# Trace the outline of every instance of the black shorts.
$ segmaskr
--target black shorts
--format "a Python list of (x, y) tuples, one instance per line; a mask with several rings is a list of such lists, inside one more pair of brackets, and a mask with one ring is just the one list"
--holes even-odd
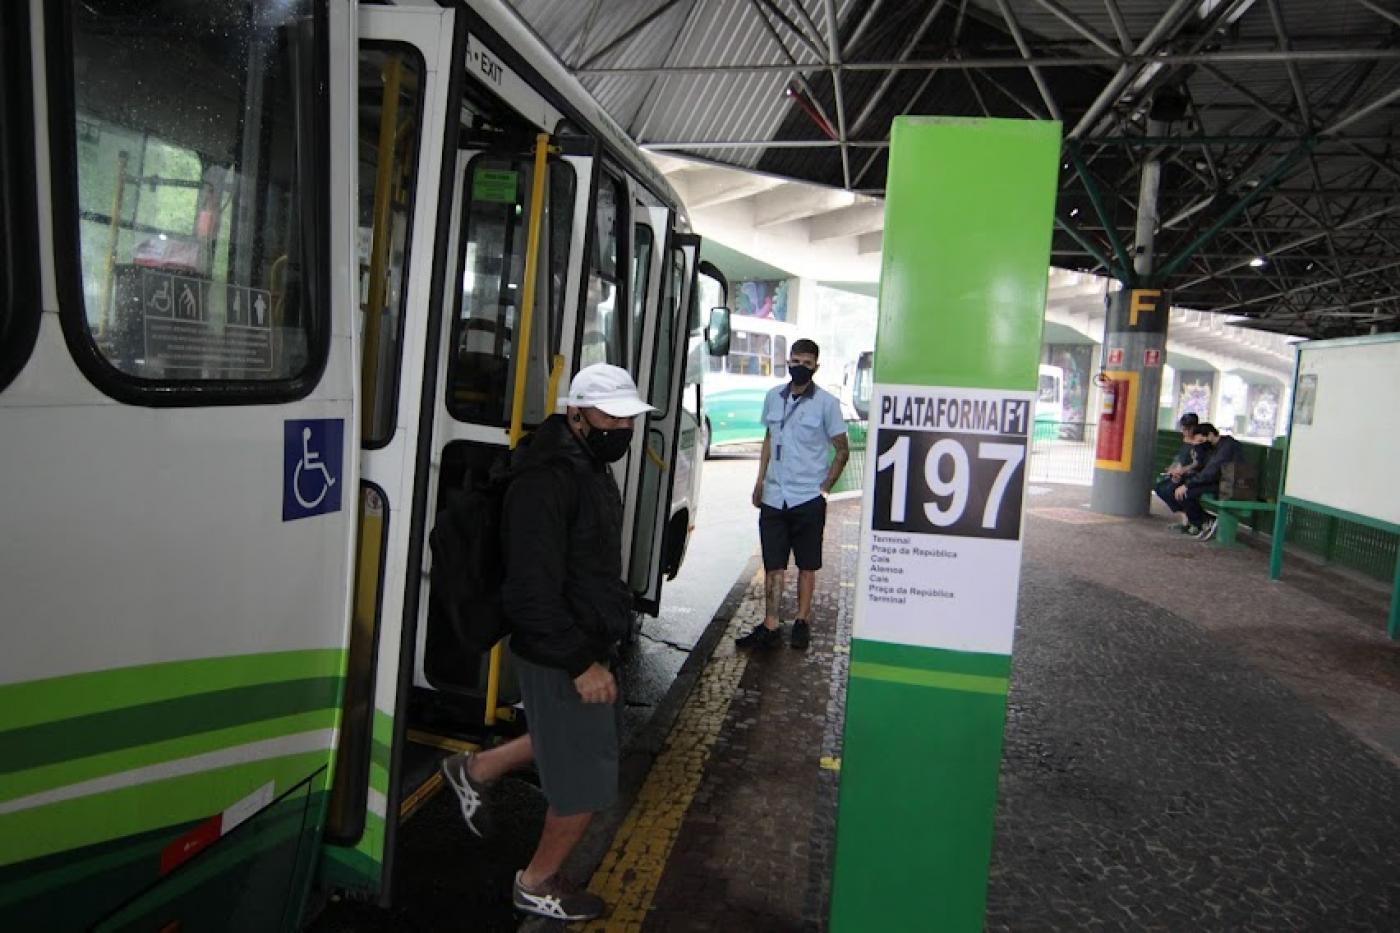
[(806, 503), (782, 509), (761, 505), (759, 523), (762, 553), (765, 570), (781, 570), (787, 568), (791, 553), (799, 570), (816, 571), (822, 567), (823, 534), (826, 515), (826, 499), (820, 495)]

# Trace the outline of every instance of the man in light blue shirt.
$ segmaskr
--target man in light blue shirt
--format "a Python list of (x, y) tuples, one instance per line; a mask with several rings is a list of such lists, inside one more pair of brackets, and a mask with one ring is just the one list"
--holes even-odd
[[(804, 650), (809, 644), (811, 607), (817, 571), (821, 565), (827, 494), (837, 481), (849, 457), (845, 422), (837, 399), (811, 381), (818, 367), (819, 349), (814, 341), (802, 339), (793, 342), (789, 364), (790, 383), (769, 390), (762, 411), (766, 429), (758, 478), (751, 501), (760, 511), (759, 529), (765, 566), (765, 620), (735, 642), (740, 648), (772, 648), (781, 644), (779, 609), (790, 554), (798, 566), (798, 613), (792, 628), (791, 647)], [(834, 456), (828, 465), (828, 448), (835, 448)]]

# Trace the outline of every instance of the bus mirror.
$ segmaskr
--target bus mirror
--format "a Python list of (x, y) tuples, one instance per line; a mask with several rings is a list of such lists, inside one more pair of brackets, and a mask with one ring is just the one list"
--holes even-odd
[(710, 356), (725, 356), (729, 353), (731, 340), (730, 319), (730, 310), (725, 307), (715, 307), (710, 310), (709, 322), (705, 334)]

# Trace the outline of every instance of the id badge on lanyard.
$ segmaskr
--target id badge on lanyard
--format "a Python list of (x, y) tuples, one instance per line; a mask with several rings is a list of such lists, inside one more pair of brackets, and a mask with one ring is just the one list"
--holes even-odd
[(781, 461), (782, 449), (782, 436), (789, 419), (796, 410), (799, 405), (809, 397), (812, 393), (810, 391), (797, 397), (797, 400), (788, 407), (785, 399), (785, 405), (786, 411), (780, 423), (780, 429), (778, 441), (775, 450), (775, 460)]

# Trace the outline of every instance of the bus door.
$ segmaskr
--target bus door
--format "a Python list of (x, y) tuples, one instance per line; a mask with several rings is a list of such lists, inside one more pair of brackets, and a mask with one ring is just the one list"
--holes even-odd
[[(671, 226), (671, 211), (633, 182), (635, 194), (631, 221), (629, 355), (626, 367), (636, 380), (641, 396), (655, 406), (658, 398), (669, 392), (670, 342), (674, 327), (667, 321), (664, 300), (668, 237)], [(624, 494), (623, 567), (628, 580), (645, 578), (652, 542), (652, 517), (664, 504), (674, 472), (666, 448), (670, 445), (653, 436), (653, 415), (637, 419), (624, 477), (618, 479)]]
[[(315, 856), (333, 755), (348, 617), (358, 466), (354, 375), (358, 352), (351, 278), (355, 100), (352, 5), (306, 0), (259, 5), (108, 1), (33, 3), (24, 27), (5, 34), (6, 98), (31, 93), (33, 127), (5, 127), (30, 143), (39, 230), (16, 231), (36, 244), (43, 303), (37, 343), (23, 373), (0, 395), (1, 565), (5, 647), (0, 656), (0, 719), (7, 765), (0, 814), (0, 865), (9, 883), (0, 899), (2, 929), (296, 929)], [(8, 62), (19, 47), (33, 51), (32, 70), (14, 85)]]
[(350, 636), (340, 735), (319, 876), (325, 886), (387, 899), (394, 832), (400, 808), (392, 776), (406, 584), (418, 575), (406, 575), (425, 354), (431, 314), (432, 275), (438, 248), (435, 241), (445, 134), (451, 133), (451, 149), (455, 154), (457, 122), (447, 120), (454, 33), (453, 11), (440, 9), (363, 7), (359, 14), (357, 157), (358, 193), (353, 213), (358, 322), (362, 350), (358, 362), (360, 488), (347, 492), (347, 508), (357, 511), (358, 528)]
[[(681, 414), (681, 388), (685, 375), (685, 313), (692, 288), (700, 238), (684, 234), (670, 234), (659, 283), (659, 306), (654, 329), (653, 347), (644, 376), (644, 396), (657, 411), (646, 415), (644, 430), (639, 426), (640, 442), (644, 444), (641, 457), (641, 477), (629, 506), (629, 516), (634, 516), (636, 530), (632, 538), (628, 577), (636, 608), (655, 617), (659, 612), (660, 584), (667, 544), (666, 534), (674, 496), (682, 491), (678, 484), (683, 472), (687, 484), (694, 475), (693, 464), (679, 462), (678, 445)], [(688, 532), (690, 517), (687, 496), (683, 495), (688, 508), (678, 518)]]
[[(433, 458), (413, 679), (414, 699), (421, 712), (443, 721), (446, 730), (478, 732), (486, 717), (484, 704), (489, 675), (489, 655), (466, 651), (448, 624), (428, 614), (429, 567), (426, 540), (434, 516), (447, 507), (452, 497), (487, 478), (507, 460), (517, 378), (524, 363), (521, 424), (526, 433), (536, 428), (556, 408), (551, 393), (563, 395), (576, 360), (569, 348), (577, 338), (578, 324), (566, 309), (577, 307), (581, 276), (580, 261), (592, 158), (568, 154), (576, 144), (550, 138), (544, 176), (533, 311), (528, 347), (520, 348), (525, 267), (535, 175), (534, 132), (507, 134), (465, 133), (458, 156), (450, 248), (456, 272), (447, 279), (438, 367)], [(518, 696), (507, 664), (497, 704), (508, 707)]]

